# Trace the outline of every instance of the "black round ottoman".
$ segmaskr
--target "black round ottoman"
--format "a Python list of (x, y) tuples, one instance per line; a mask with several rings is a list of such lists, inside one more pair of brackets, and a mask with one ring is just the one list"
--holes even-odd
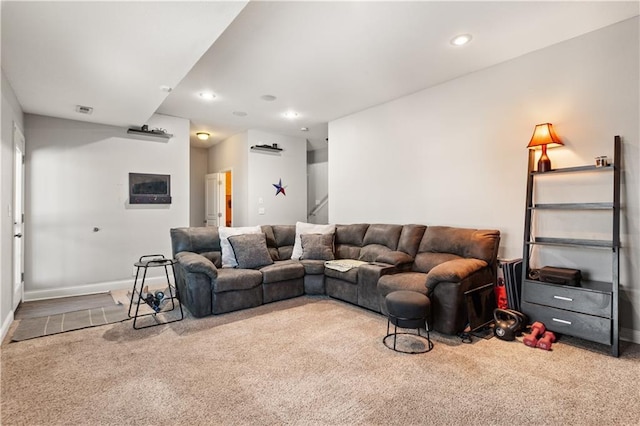
[[(433, 347), (433, 344), (430, 339), (429, 332), (429, 326), (427, 320), (430, 314), (430, 301), (428, 297), (418, 292), (401, 290), (390, 293), (386, 296), (385, 301), (388, 313), (387, 334), (383, 339), (384, 345), (395, 351), (412, 354), (429, 352)], [(406, 335), (411, 336), (411, 341), (401, 347), (396, 346), (398, 335)], [(417, 334), (406, 332), (398, 332), (397, 328), (406, 329), (417, 329)], [(423, 326), (427, 332), (426, 336), (421, 335), (420, 330)], [(393, 335), (393, 347), (386, 342)], [(390, 324), (394, 324), (394, 332), (390, 334)]]

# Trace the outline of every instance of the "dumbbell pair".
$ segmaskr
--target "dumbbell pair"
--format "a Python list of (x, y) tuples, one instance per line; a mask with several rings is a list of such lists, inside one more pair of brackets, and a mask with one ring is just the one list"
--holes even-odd
[(552, 343), (555, 343), (556, 337), (554, 333), (546, 330), (546, 328), (543, 323), (539, 322), (534, 322), (531, 327), (531, 331), (530, 334), (526, 335), (523, 340), (524, 344), (531, 347), (535, 347), (546, 350), (551, 350)]

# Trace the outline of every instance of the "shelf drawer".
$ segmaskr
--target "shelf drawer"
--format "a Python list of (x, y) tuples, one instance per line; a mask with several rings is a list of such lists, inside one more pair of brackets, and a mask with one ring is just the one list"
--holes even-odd
[(531, 321), (538, 321), (543, 323), (547, 329), (558, 333), (565, 334), (608, 345), (611, 345), (611, 337), (612, 321), (609, 319), (572, 312), (545, 306), (538, 305), (526, 302), (522, 302), (522, 311), (529, 317)]
[(523, 302), (528, 302), (591, 315), (595, 315), (606, 318), (611, 318), (612, 306), (612, 298), (611, 293), (606, 293), (597, 291), (587, 290), (580, 287), (569, 287), (542, 283), (535, 281), (526, 280), (523, 286)]

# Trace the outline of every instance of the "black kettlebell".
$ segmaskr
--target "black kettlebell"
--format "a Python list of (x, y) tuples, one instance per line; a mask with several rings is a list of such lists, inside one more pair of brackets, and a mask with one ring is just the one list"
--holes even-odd
[(526, 317), (521, 313), (515, 310), (503, 309), (494, 309), (494, 318), (495, 322), (494, 331), (495, 336), (502, 340), (509, 341), (513, 341), (518, 334), (522, 331), (526, 321)]

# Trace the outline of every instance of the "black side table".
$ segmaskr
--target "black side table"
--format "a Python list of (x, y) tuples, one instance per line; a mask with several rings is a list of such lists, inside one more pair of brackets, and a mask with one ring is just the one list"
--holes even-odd
[[(140, 257), (138, 262), (133, 265), (136, 267), (136, 275), (131, 296), (128, 317), (134, 319), (133, 324), (133, 329), (141, 329), (163, 324), (167, 324), (184, 319), (184, 313), (178, 297), (178, 290), (175, 284), (175, 267), (174, 269), (175, 260), (166, 258), (164, 255), (146, 255)], [(145, 281), (148, 268), (153, 267), (164, 267), (168, 288), (169, 295), (168, 298), (171, 304), (171, 308), (156, 310), (153, 305), (149, 305), (155, 312), (139, 314), (141, 303), (147, 303), (142, 297), (142, 293), (145, 286)], [(158, 321), (157, 315), (173, 311), (176, 307), (176, 304), (180, 311), (180, 316), (172, 320), (162, 322)], [(137, 327), (137, 318), (153, 315), (156, 322), (142, 327)], [(174, 285), (170, 281), (168, 271), (170, 265), (174, 278)], [(138, 299), (136, 305), (135, 313), (132, 315), (135, 294), (138, 293)], [(143, 270), (142, 279), (138, 289), (138, 280), (141, 268)]]

